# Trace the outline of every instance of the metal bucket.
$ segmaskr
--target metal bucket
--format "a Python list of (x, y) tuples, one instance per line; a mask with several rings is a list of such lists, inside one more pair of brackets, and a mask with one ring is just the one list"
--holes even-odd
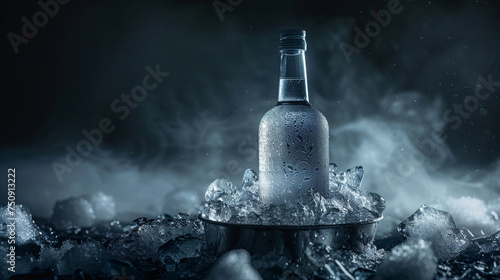
[(208, 250), (218, 257), (226, 252), (235, 249), (244, 249), (253, 255), (263, 255), (273, 251), (279, 254), (292, 259), (302, 259), (305, 253), (307, 247), (310, 243), (327, 245), (334, 249), (343, 249), (361, 253), (366, 245), (373, 242), (378, 224), (382, 217), (374, 220), (360, 223), (348, 224), (323, 225), (305, 226), (283, 226), (261, 225), (227, 223), (214, 221), (203, 218), (200, 214), (199, 219), (204, 222), (205, 236), (207, 243)]

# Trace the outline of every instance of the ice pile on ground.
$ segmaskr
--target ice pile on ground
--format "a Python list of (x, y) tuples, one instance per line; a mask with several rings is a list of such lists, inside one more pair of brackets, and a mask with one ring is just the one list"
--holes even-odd
[[(32, 221), (28, 209), (18, 206), (17, 211), (18, 219), (21, 212), (30, 220), (25, 229), (17, 231), (25, 242), (16, 244), (16, 269), (15, 273), (8, 271), (8, 262), (2, 262), (0, 275), (2, 279), (7, 279), (10, 275), (26, 273), (30, 275), (26, 279), (38, 279), (38, 274), (44, 277), (51, 277), (55, 275), (78, 277), (92, 277), (106, 279), (118, 275), (140, 279), (148, 275), (152, 277), (181, 278), (199, 277), (213, 264), (215, 258), (207, 254), (203, 237), (204, 231), (201, 222), (197, 219), (188, 219), (188, 214), (179, 214), (174, 217), (162, 215), (155, 219), (139, 218), (128, 224), (122, 226), (120, 222), (114, 221), (98, 225), (78, 232), (63, 230), (52, 230), (50, 223), (41, 221), (40, 225), (41, 229)], [(0, 253), (7, 256), (9, 247), (6, 236), (0, 240)], [(34, 228), (38, 231), (47, 232), (48, 238), (40, 239), (35, 235), (31, 234)], [(30, 234), (26, 234), (23, 230), (28, 230)]]
[(0, 208), (0, 237), (7, 239), (15, 236), (15, 245), (20, 245), (24, 244), (28, 242), (38, 242), (44, 238), (44, 234), (42, 233), (40, 229), (33, 220), (29, 209), (20, 204), (12, 207), (4, 206)]
[(218, 179), (209, 185), (205, 194), (207, 205), (202, 213), (203, 217), (215, 221), (237, 223), (275, 225), (310, 225), (356, 223), (374, 220), (380, 218), (385, 207), (385, 201), (380, 195), (366, 191), (359, 190), (364, 171), (362, 167), (356, 167), (343, 172), (337, 172), (335, 164), (331, 164), (329, 172), (330, 178), (329, 184), (330, 190), (329, 196), (325, 197), (315, 190), (311, 189), (297, 199), (296, 203), (276, 205), (267, 205), (259, 201), (259, 183), (257, 175), (252, 169), (245, 170), (241, 187), (237, 187), (233, 184), (223, 179)]
[(388, 255), (377, 268), (376, 280), (389, 279), (423, 280), (432, 280), (437, 270), (437, 259), (434, 255), (429, 242), (416, 238), (418, 239), (411, 239), (393, 248)]
[(196, 219), (187, 219), (187, 215), (179, 215), (175, 218), (169, 217), (157, 219), (138, 218), (131, 225), (124, 227), (125, 232), (118, 238), (111, 241), (108, 248), (112, 258), (128, 261), (139, 266), (143, 266), (147, 263), (152, 263), (158, 265), (162, 262), (168, 271), (173, 271), (181, 260), (198, 257), (201, 250), (201, 240), (204, 231), (200, 221)]
[(251, 265), (251, 261), (250, 254), (244, 250), (241, 249), (228, 252), (221, 257), (211, 270), (205, 280), (233, 279), (231, 280), (262, 280), (262, 278), (255, 268)]
[(440, 259), (452, 259), (456, 257), (473, 245), (466, 237), (462, 231), (456, 227), (455, 223), (451, 214), (423, 204), (416, 212), (402, 222), (398, 227), (399, 232), (409, 239), (413, 239), (420, 238), (432, 242), (431, 246), (436, 256)]
[(115, 205), (113, 198), (101, 192), (98, 192), (92, 195), (88, 195), (77, 197), (73, 197), (60, 201), (56, 202), (53, 208), (53, 213), (51, 218), (51, 222), (54, 227), (59, 230), (66, 230), (73, 227), (75, 228), (90, 227), (94, 225), (97, 221), (113, 219), (116, 214)]
[[(42, 238), (34, 237), (16, 247), (16, 275), (17, 279), (202, 279), (296, 279), (389, 279), (393, 276), (408, 279), (436, 279), (500, 279), (499, 259), (500, 249), (500, 232), (467, 240), (455, 226), (451, 214), (423, 205), (417, 212), (401, 223), (399, 230), (407, 237), (405, 242), (401, 234), (376, 242), (378, 249), (372, 244), (365, 246), (361, 252), (334, 249), (322, 242), (307, 244), (302, 260), (291, 260), (276, 252), (250, 257), (246, 251), (238, 250), (228, 252), (218, 260), (206, 247), (202, 223), (196, 219), (189, 219), (187, 213), (174, 216), (162, 215), (155, 218), (140, 218), (130, 222), (111, 221), (83, 229), (77, 233), (64, 230), (53, 230), (47, 221), (37, 220), (37, 225), (32, 221), (27, 208), (22, 207), (17, 213), (24, 213), (27, 221), (44, 233)], [(14, 274), (7, 270), (9, 263), (1, 262), (0, 279), (7, 279)], [(6, 236), (2, 236), (0, 243), (0, 254), (7, 255), (9, 247)], [(254, 187), (252, 176), (246, 177), (246, 189)]]
[[(181, 270), (180, 266), (186, 266), (186, 263), (191, 259), (199, 258), (201, 256), (202, 248), (202, 238), (198, 236), (194, 236), (190, 234), (186, 234), (178, 237), (169, 241), (163, 245), (158, 249), (158, 255), (160, 260), (165, 266), (167, 272), (172, 272), (177, 270)], [(187, 266), (191, 266), (194, 264), (190, 264)]]

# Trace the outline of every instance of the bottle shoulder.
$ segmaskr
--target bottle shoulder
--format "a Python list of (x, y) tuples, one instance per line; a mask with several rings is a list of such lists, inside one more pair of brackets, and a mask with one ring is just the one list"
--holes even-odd
[(310, 105), (304, 105), (300, 104), (296, 105), (292, 104), (281, 104), (272, 108), (265, 113), (264, 117), (276, 116), (276, 115), (280, 116), (284, 115), (295, 116), (307, 115), (313, 118), (315, 117), (327, 120), (322, 113)]
[(261, 125), (264, 123), (283, 123), (299, 121), (303, 121), (309, 123), (320, 123), (324, 126), (328, 126), (328, 122), (322, 113), (310, 105), (302, 105), (282, 104), (276, 106), (272, 108), (262, 117), (261, 121)]

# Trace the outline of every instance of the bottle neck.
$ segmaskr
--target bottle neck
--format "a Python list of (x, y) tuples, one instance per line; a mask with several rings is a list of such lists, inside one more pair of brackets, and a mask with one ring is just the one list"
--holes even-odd
[(280, 77), (278, 104), (288, 103), (309, 104), (306, 67), (305, 58), (305, 51), (300, 49), (292, 50), (281, 50)]

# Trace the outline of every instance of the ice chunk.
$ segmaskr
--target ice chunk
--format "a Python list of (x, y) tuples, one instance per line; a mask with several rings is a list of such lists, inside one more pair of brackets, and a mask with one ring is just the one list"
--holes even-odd
[(237, 250), (230, 251), (223, 255), (210, 271), (206, 279), (207, 280), (231, 279), (232, 280), (260, 280), (262, 279), (260, 275), (251, 264), (250, 255), (247, 251), (241, 249)]
[(41, 232), (39, 228), (32, 219), (32, 216), (28, 208), (23, 206), (19, 204), (14, 206), (12, 209), (7, 206), (0, 207), (0, 221), (1, 227), (0, 232), (0, 236), (4, 238), (9, 238), (10, 234), (15, 235), (16, 239), (16, 245), (20, 245), (24, 244), (28, 242), (34, 242), (38, 241), (43, 237), (43, 233)]
[(59, 230), (66, 230), (76, 235), (82, 227), (90, 227), (94, 225), (96, 221), (101, 221), (110, 220), (114, 218), (116, 214), (114, 198), (101, 192), (94, 193), (95, 194), (69, 198), (61, 201), (56, 202), (53, 208), (53, 214), (51, 218), (51, 222), (54, 227)]
[(183, 260), (198, 257), (200, 256), (202, 244), (202, 239), (198, 237), (195, 237), (189, 234), (180, 236), (167, 242), (167, 243), (161, 246), (158, 251), (159, 258), (162, 263), (166, 265), (166, 270), (170, 272), (175, 271), (178, 264)]
[(338, 166), (334, 163), (330, 163), (329, 166), (329, 173), (330, 175), (337, 171)]
[(417, 211), (405, 220), (398, 226), (398, 230), (407, 238), (420, 238), (432, 242), (432, 248), (436, 256), (440, 259), (452, 259), (458, 256), (472, 244), (456, 226), (453, 218), (450, 213), (433, 208), (423, 204)]
[(244, 175), (243, 174), (242, 186), (242, 190), (247, 191), (253, 194), (258, 196), (260, 191), (260, 190), (258, 182), (258, 178), (257, 174), (254, 170), (250, 169), (246, 169)]
[(232, 211), (230, 207), (225, 203), (221, 201), (210, 202), (209, 205), (203, 211), (202, 216), (210, 220), (222, 222), (227, 222), (231, 219), (232, 215)]
[(372, 213), (374, 215), (378, 217), (382, 216), (383, 212), (385, 209), (385, 200), (383, 197), (376, 193), (370, 192), (361, 192), (364, 194), (365, 198), (364, 202), (361, 206), (365, 209)]
[(364, 171), (362, 166), (357, 166), (353, 168), (346, 170), (347, 171), (343, 174), (344, 176), (346, 185), (353, 189), (358, 190), (360, 187), (362, 183)]
[(232, 200), (231, 196), (235, 193), (236, 189), (234, 185), (230, 182), (229, 182), (224, 179), (217, 179), (209, 185), (205, 194), (205, 199), (207, 202), (221, 200), (219, 201), (224, 201), (228, 203)]
[(90, 203), (94, 212), (96, 220), (110, 220), (114, 218), (116, 214), (115, 203), (113, 197), (107, 195), (100, 191), (95, 194), (84, 196)]
[(435, 273), (437, 268), (437, 260), (433, 253), (433, 252), (429, 243), (421, 239), (411, 239), (393, 248), (386, 258), (382, 262), (377, 269), (376, 279), (395, 279), (420, 280), (433, 279)]
[[(299, 213), (295, 216), (299, 216), (303, 219), (313, 223), (318, 223), (320, 218), (322, 217), (324, 213), (327, 213), (326, 201), (324, 197), (318, 192), (313, 189), (309, 189), (305, 194), (301, 195), (298, 199), (299, 209)], [(299, 221), (299, 224), (304, 224), (306, 221)]]
[(66, 251), (62, 257), (57, 261), (57, 269), (59, 274), (72, 274), (75, 270), (79, 269), (89, 274), (96, 274), (105, 272), (106, 255), (103, 246), (98, 242), (94, 240), (83, 241), (81, 244), (76, 244)]
[(175, 189), (165, 195), (163, 206), (163, 212), (168, 214), (173, 215), (180, 213), (186, 213), (190, 215), (194, 215), (198, 214), (202, 204), (202, 199), (198, 193), (193, 190), (183, 189)]
[(51, 222), (56, 229), (61, 230), (65, 230), (71, 226), (82, 227), (88, 227), (92, 226), (95, 222), (96, 218), (94, 211), (90, 202), (86, 199), (82, 197), (74, 197), (59, 201), (56, 202), (53, 208), (53, 216), (52, 214)]
[(436, 208), (438, 208), (451, 213), (453, 216), (456, 223), (459, 228), (465, 228), (471, 232), (475, 236), (480, 236), (492, 234), (500, 228), (500, 223), (496, 221), (483, 200), (469, 196), (464, 196), (457, 198), (448, 198), (443, 202), (436, 204)]
[(336, 172), (336, 165), (334, 164), (334, 168), (330, 164), (329, 175), (330, 180), (329, 184), (330, 188), (330, 192), (335, 192), (339, 190), (343, 186), (347, 186), (354, 190), (358, 190), (360, 187), (362, 182), (364, 171), (362, 166), (357, 166), (353, 168), (349, 169), (344, 172)]

